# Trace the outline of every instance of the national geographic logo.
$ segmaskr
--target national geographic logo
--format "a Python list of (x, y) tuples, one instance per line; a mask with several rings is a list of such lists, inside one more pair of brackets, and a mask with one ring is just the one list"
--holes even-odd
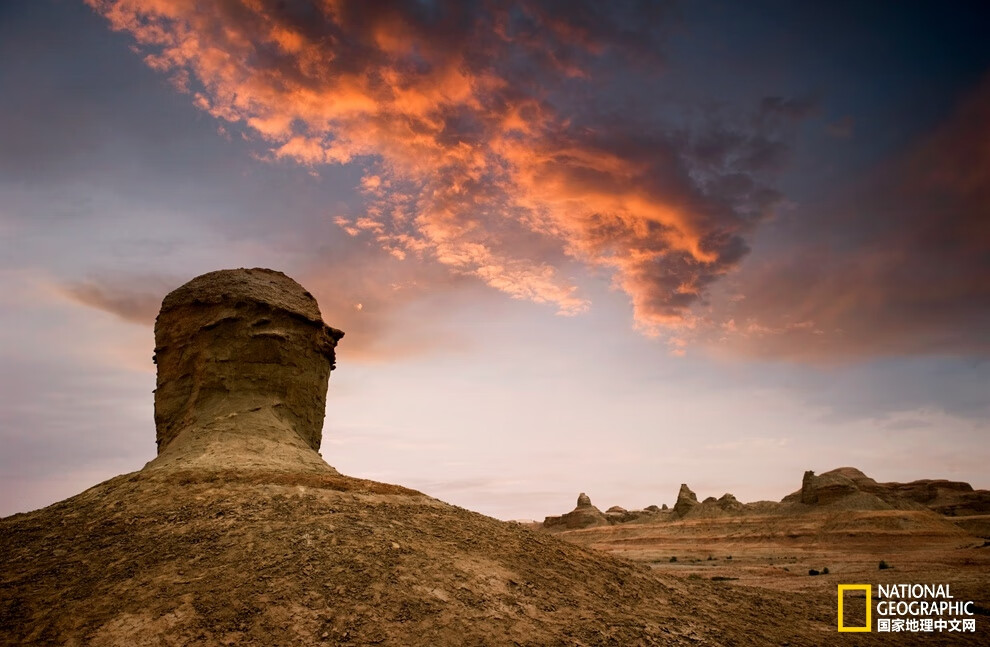
[[(871, 617), (872, 603), (872, 585), (868, 584), (838, 584), (838, 621), (837, 623), (839, 632), (870, 632), (872, 629)], [(847, 591), (865, 591), (865, 626), (845, 626), (844, 621), (844, 593)]]
[[(873, 632), (872, 617), (876, 616), (876, 632), (907, 633), (933, 633), (976, 632), (973, 601), (955, 600), (948, 584), (877, 584), (877, 597), (874, 605), (873, 584), (838, 584), (837, 628), (839, 632)], [(852, 613), (858, 616), (858, 601), (861, 597), (865, 600), (865, 622), (847, 625), (846, 604), (848, 599)], [(855, 592), (847, 597), (846, 592)]]

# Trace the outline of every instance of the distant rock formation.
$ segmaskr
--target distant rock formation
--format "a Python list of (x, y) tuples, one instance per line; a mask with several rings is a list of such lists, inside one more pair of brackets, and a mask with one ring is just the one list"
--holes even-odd
[[(858, 493), (860, 489), (851, 476), (860, 476), (864, 479), (870, 480), (861, 472), (852, 468), (839, 469), (816, 476), (813, 471), (806, 471), (803, 476), (800, 502), (809, 505), (826, 505), (845, 497)], [(852, 475), (851, 470), (859, 473)]]
[(730, 493), (726, 493), (716, 501), (716, 505), (721, 509), (727, 511), (738, 511), (743, 509), (743, 504), (737, 500), (735, 496)]
[[(574, 511), (564, 515), (547, 517), (542, 527), (553, 532), (609, 525), (636, 524), (662, 524), (684, 520), (747, 516), (814, 514), (823, 511), (886, 511), (897, 510), (928, 515), (935, 514), (954, 517), (948, 527), (985, 538), (990, 538), (990, 491), (973, 489), (968, 483), (943, 480), (921, 480), (908, 483), (879, 483), (856, 468), (843, 467), (817, 475), (812, 471), (804, 472), (801, 489), (778, 501), (759, 501), (742, 503), (730, 492), (718, 497), (710, 496), (699, 502), (695, 493), (685, 484), (681, 484), (673, 510), (664, 503), (660, 508), (653, 504), (642, 510), (628, 510), (618, 505), (612, 506), (603, 515), (583, 493)], [(945, 521), (931, 516), (927, 523), (941, 524), (944, 531)]]
[(687, 489), (686, 493), (683, 489), (679, 494), (678, 501), (681, 505), (682, 512), (677, 514), (679, 518), (712, 518), (743, 513), (747, 511), (747, 506), (738, 501), (734, 495), (727, 493), (718, 498), (711, 496), (704, 499), (701, 503), (693, 502), (694, 493)]
[(685, 484), (681, 484), (678, 494), (674, 509), (675, 514), (682, 518), (686, 515), (699, 504), (696, 494)]
[(804, 473), (801, 490), (784, 497), (783, 503), (799, 503), (804, 505), (820, 507), (827, 506), (851, 509), (928, 509), (947, 516), (966, 516), (990, 514), (990, 491), (973, 489), (968, 483), (943, 480), (920, 480), (907, 483), (879, 483), (856, 468), (842, 467), (816, 476), (811, 470)]
[(886, 483), (880, 484), (892, 494), (918, 503), (947, 516), (970, 516), (990, 514), (990, 490), (974, 490), (969, 483), (944, 480), (918, 480), (907, 483)]
[(606, 525), (610, 523), (608, 517), (592, 504), (590, 498), (584, 492), (578, 496), (576, 508), (570, 512), (559, 516), (549, 516), (545, 518), (543, 525), (546, 529), (567, 530)]

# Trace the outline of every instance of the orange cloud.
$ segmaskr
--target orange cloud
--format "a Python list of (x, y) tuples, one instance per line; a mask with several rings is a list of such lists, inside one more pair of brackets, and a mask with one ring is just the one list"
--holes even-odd
[[(654, 27), (663, 16), (625, 15), (621, 25), (597, 3), (576, 3), (565, 15), (525, 2), (512, 12), (453, 2), (426, 5), (330, 1), (289, 3), (261, 0), (197, 3), (190, 0), (86, 0), (118, 30), (132, 33), (151, 67), (185, 79), (196, 105), (219, 119), (241, 124), (268, 143), (269, 155), (311, 165), (359, 162), (369, 169), (361, 187), (369, 199), (367, 216), (336, 221), (351, 236), (369, 236), (397, 259), (416, 257), (435, 260), (456, 274), (474, 277), (510, 296), (553, 305), (563, 315), (579, 313), (590, 305), (574, 281), (559, 270), (569, 258), (612, 273), (615, 287), (630, 295), (636, 326), (649, 333), (692, 324), (691, 310), (711, 283), (734, 268), (746, 251), (743, 236), (771, 207), (777, 196), (727, 161), (735, 149), (754, 145), (765, 134), (737, 134), (722, 140), (723, 160), (713, 162), (691, 133), (629, 123), (587, 110), (574, 112), (573, 103), (553, 96), (566, 82), (594, 86), (593, 60), (609, 55), (656, 62)], [(659, 12), (648, 3), (635, 11)], [(777, 99), (776, 109), (792, 105)]]

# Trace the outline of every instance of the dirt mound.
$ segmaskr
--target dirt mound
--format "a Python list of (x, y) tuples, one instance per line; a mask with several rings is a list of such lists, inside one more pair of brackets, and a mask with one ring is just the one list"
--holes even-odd
[(678, 634), (699, 638), (712, 632), (679, 607), (682, 599), (699, 599), (703, 594), (655, 578), (647, 569), (573, 546), (546, 535), (456, 508), (407, 489), (335, 475), (256, 470), (207, 471), (147, 470), (116, 478), (49, 508), (0, 521), (3, 579), (0, 600), (0, 644), (179, 645), (251, 644), (256, 645), (372, 644), (409, 645), (697, 644)]

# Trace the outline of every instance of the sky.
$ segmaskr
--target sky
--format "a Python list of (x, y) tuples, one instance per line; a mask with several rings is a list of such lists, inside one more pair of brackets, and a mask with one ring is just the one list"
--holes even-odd
[(221, 268), (268, 267), (286, 272), (315, 294), (326, 322), (345, 331), (330, 384), (322, 454), (344, 474), (404, 485), (500, 519), (536, 519), (570, 510), (581, 491), (602, 508), (672, 504), (682, 482), (704, 497), (731, 492), (743, 501), (776, 500), (799, 488), (803, 471), (855, 466), (882, 482), (946, 477), (990, 489), (990, 44), (981, 2), (519, 2), (288, 0), (15, 0), (0, 9), (0, 516), (36, 509), (141, 466), (155, 455), (153, 322), (164, 294), (199, 274)]

